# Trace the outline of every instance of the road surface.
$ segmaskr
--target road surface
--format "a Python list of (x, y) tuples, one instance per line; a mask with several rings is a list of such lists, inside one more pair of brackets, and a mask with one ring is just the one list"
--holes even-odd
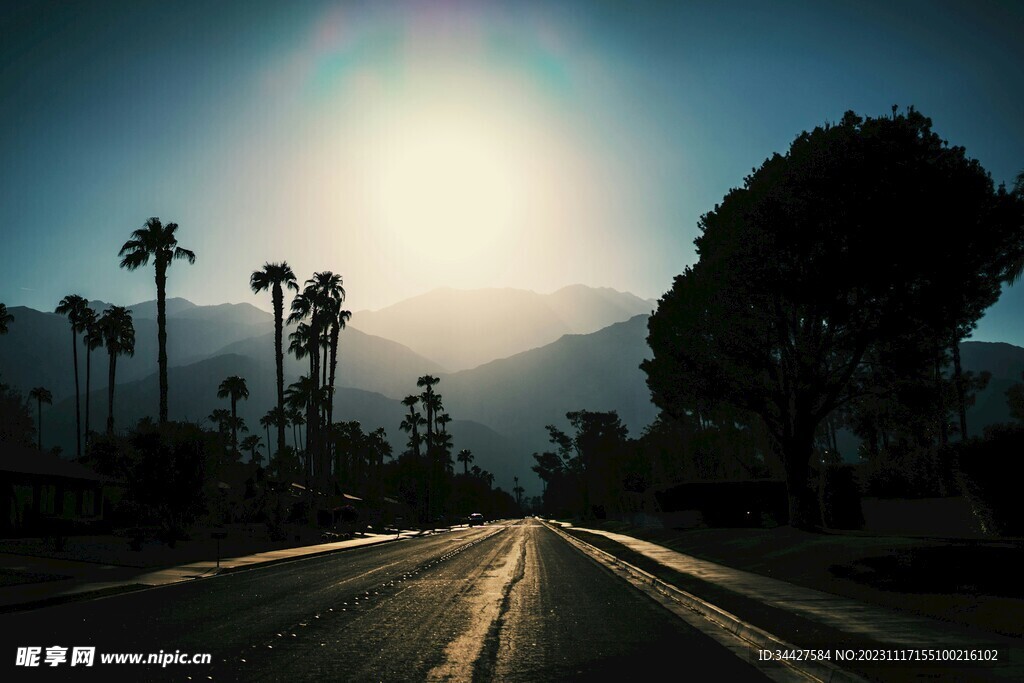
[[(449, 681), (766, 680), (762, 673), (713, 639), (597, 563), (536, 520), (528, 519), (394, 542), (163, 587), (0, 616), (3, 650), (5, 680), (47, 680), (52, 673), (62, 680), (323, 681)], [(211, 664), (103, 664), (100, 657), (113, 653), (211, 654)], [(15, 666), (18, 647), (40, 647), (39, 667)], [(93, 667), (69, 664), (74, 647), (96, 647)], [(48, 648), (68, 647), (67, 662), (45, 665)]]

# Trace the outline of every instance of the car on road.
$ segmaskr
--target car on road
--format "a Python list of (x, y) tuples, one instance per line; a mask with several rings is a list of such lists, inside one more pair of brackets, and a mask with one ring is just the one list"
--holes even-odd
[(482, 525), (484, 524), (484, 516), (480, 513), (473, 513), (469, 515), (468, 522), (469, 526)]

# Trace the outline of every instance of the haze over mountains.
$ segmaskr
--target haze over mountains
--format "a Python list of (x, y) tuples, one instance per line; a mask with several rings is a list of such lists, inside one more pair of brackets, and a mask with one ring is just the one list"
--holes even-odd
[[(456, 449), (471, 448), (477, 465), (495, 474), (496, 484), (509, 491), (515, 475), (533, 496), (541, 487), (531, 470), (533, 452), (548, 449), (546, 423), (567, 427), (564, 414), (572, 410), (616, 410), (635, 438), (656, 416), (639, 363), (648, 356), (646, 314), (633, 315), (635, 308), (651, 308), (651, 302), (611, 290), (569, 287), (548, 296), (513, 290), (440, 290), (371, 314), (358, 312), (341, 336), (334, 420), (357, 420), (367, 429), (384, 427), (397, 455), (404, 447), (406, 435), (397, 428), (405, 411), (400, 398), (418, 392), (416, 378), (429, 372), (442, 378), (437, 388), (454, 420), (449, 427)], [(228, 401), (215, 397), (218, 384), (229, 375), (245, 377), (251, 397), (237, 406), (251, 432), (267, 438), (258, 421), (274, 403), (273, 316), (248, 304), (197, 306), (180, 298), (168, 300), (169, 340), (169, 411), (171, 419), (203, 420), (216, 408), (229, 407)], [(0, 339), (0, 379), (26, 392), (34, 386), (46, 386), (54, 393), (54, 406), (43, 408), (44, 446), (60, 445), (66, 457), (74, 453), (74, 409), (70, 327), (64, 317), (16, 306), (10, 332)], [(137, 340), (135, 357), (118, 359), (115, 419), (120, 429), (157, 410), (155, 301), (133, 305)], [(964, 369), (992, 371), (992, 381), (969, 411), (971, 432), (978, 434), (985, 425), (1010, 419), (1004, 391), (1024, 373), (1024, 349), (1007, 344), (964, 342), (961, 353)], [(92, 353), (91, 428), (102, 431), (107, 413), (107, 358), (103, 348)], [(288, 384), (309, 370), (307, 363), (286, 354), (285, 379)], [(474, 343), (460, 345), (461, 354), (443, 347), (442, 341), (462, 329)], [(407, 335), (421, 352), (395, 340), (368, 333), (367, 329)], [(488, 359), (474, 367), (447, 373), (444, 368), (465, 366), (473, 358)], [(84, 392), (84, 347), (79, 345), (80, 378)], [(416, 322), (429, 330), (417, 339)], [(356, 328), (356, 319), (370, 318), (370, 324)], [(566, 329), (597, 327), (586, 332), (562, 332)], [(510, 351), (506, 357), (491, 358), (503, 349)], [(492, 295), (498, 303), (487, 306)]]
[(608, 288), (595, 288), (575, 284), (547, 295), (516, 289), (461, 290), (442, 288), (403, 301), (381, 310), (356, 312), (350, 325), (370, 334), (394, 340), (452, 371), (474, 368), (484, 363), (548, 344), (567, 334), (587, 334), (640, 314), (650, 314), (656, 306), (654, 302)]
[[(548, 295), (512, 290), (457, 291), (444, 289), (417, 298), (417, 305), (397, 305), (381, 312), (377, 321), (408, 333), (418, 346), (437, 350), (454, 367), (466, 366), (473, 357), (494, 361), (453, 375), (442, 364), (395, 341), (368, 333), (354, 325), (357, 319), (374, 315), (358, 312), (340, 338), (335, 420), (359, 420), (366, 428), (385, 427), (397, 453), (404, 447), (406, 436), (397, 428), (405, 411), (399, 400), (418, 391), (416, 377), (430, 373), (443, 378), (438, 388), (454, 421), (450, 426), (456, 448), (471, 448), (477, 457), (474, 463), (495, 473), (497, 484), (509, 490), (515, 475), (532, 491), (531, 453), (547, 446), (544, 424), (563, 422), (566, 411), (580, 409), (617, 409), (635, 434), (654, 414), (638, 365), (646, 350), (646, 316), (633, 316), (633, 310), (651, 310), (652, 303), (629, 294), (576, 286)], [(201, 307), (179, 298), (168, 299), (169, 411), (171, 419), (200, 420), (228, 402), (215, 396), (218, 383), (230, 374), (246, 377), (251, 399), (239, 403), (239, 412), (254, 433), (262, 434), (257, 421), (274, 403), (273, 315), (245, 303)], [(74, 409), (70, 327), (64, 317), (18, 306), (12, 309), (16, 322), (0, 342), (0, 378), (26, 392), (33, 386), (47, 386), (54, 394), (54, 406), (44, 408), (44, 445), (60, 445), (66, 455), (74, 452)], [(131, 304), (136, 330), (136, 355), (118, 358), (115, 418), (120, 428), (154, 412), (157, 402), (155, 301)], [(101, 431), (106, 417), (107, 356), (102, 348), (92, 352), (91, 428)], [(420, 314), (420, 306), (434, 304), (433, 317), (445, 309), (460, 320), (446, 325), (432, 324)], [(289, 383), (308, 370), (307, 362), (286, 354), (285, 377)], [(445, 344), (446, 336), (459, 329), (472, 329), (472, 344)], [(85, 348), (79, 343), (80, 382), (85, 389)], [(416, 338), (414, 321), (422, 321), (429, 331)], [(598, 328), (595, 334), (568, 334), (564, 330)], [(499, 349), (507, 349), (512, 358), (493, 360)], [(614, 324), (628, 320), (626, 334)], [(100, 311), (108, 305), (96, 300), (92, 306)], [(511, 334), (521, 324), (528, 334)], [(458, 345), (466, 354), (453, 353)]]

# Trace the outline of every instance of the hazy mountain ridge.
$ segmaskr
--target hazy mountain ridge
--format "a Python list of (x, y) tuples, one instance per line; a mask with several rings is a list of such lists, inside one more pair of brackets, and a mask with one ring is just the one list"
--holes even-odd
[(587, 335), (565, 335), (554, 343), (451, 375), (442, 375), (439, 389), (453, 415), (460, 415), (491, 426), (514, 439), (532, 444), (534, 449), (546, 447), (545, 424), (565, 424), (565, 412), (583, 409), (598, 411), (616, 410), (634, 437), (658, 414), (651, 402), (645, 376), (638, 366), (650, 354), (646, 342), (648, 315), (638, 316)]
[(464, 370), (554, 342), (566, 334), (585, 334), (651, 311), (650, 303), (633, 295), (606, 288), (598, 289), (575, 284), (547, 295), (518, 289), (461, 290), (441, 288), (376, 311), (359, 311), (353, 317), (351, 325), (368, 333), (394, 340), (454, 371)]

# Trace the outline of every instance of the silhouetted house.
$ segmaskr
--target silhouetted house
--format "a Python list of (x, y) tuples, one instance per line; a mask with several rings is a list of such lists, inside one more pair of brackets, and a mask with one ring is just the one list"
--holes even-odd
[(62, 530), (94, 524), (102, 520), (104, 512), (104, 486), (115, 482), (83, 465), (37, 449), (0, 442), (0, 535), (24, 535), (52, 532), (58, 524)]

